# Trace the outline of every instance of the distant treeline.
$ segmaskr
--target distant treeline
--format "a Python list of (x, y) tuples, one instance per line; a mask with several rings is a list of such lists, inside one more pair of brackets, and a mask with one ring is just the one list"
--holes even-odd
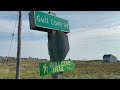
[[(0, 56), (0, 60), (4, 60), (8, 61), (12, 60), (16, 60), (16, 57), (9, 57), (5, 56), (4, 58), (4, 56)], [(29, 57), (29, 58), (22, 57), (21, 60), (48, 60), (46, 59), (42, 59)]]

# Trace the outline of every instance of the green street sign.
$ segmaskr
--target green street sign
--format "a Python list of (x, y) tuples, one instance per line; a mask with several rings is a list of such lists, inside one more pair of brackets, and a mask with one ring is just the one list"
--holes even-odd
[(63, 61), (49, 62), (45, 62), (39, 63), (40, 71), (40, 76), (46, 75), (49, 74), (53, 74), (66, 71), (71, 70), (73, 70), (75, 65), (73, 61), (69, 60), (71, 61)]
[(42, 31), (48, 32), (50, 30), (57, 30), (62, 31), (67, 33), (71, 32), (69, 30), (69, 25), (68, 20), (63, 19), (55, 16), (53, 16), (49, 14), (38, 11), (31, 11), (29, 14), (30, 28), (30, 29)]

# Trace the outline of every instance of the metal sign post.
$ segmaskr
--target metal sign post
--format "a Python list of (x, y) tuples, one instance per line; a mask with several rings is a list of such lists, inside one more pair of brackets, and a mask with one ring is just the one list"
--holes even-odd
[[(50, 61), (56, 61), (54, 60), (58, 61), (56, 60), (61, 60), (58, 56), (56, 52), (57, 49), (55, 43), (56, 45), (55, 39), (55, 35), (57, 31), (50, 31), (52, 32), (48, 32), (48, 49), (50, 57)], [(52, 74), (52, 79), (62, 79), (63, 77), (62, 78), (62, 73), (58, 73), (56, 74)], [(64, 60), (64, 59), (63, 58), (63, 60)]]
[[(68, 20), (67, 20), (60, 18), (56, 17), (56, 13), (52, 12), (48, 12), (48, 14), (38, 11), (31, 11), (29, 14), (30, 25), (30, 29), (41, 31), (44, 31), (48, 33), (48, 49), (50, 57), (50, 61), (52, 62), (57, 61), (63, 61), (65, 58), (69, 50), (69, 46), (68, 37), (66, 34), (70, 32), (69, 29), (69, 25)], [(62, 74), (64, 73), (60, 72), (62, 73), (58, 72), (60, 73), (52, 74), (52, 79), (63, 79)], [(44, 67), (46, 72), (47, 69), (46, 64)]]
[[(69, 50), (69, 47), (68, 38), (66, 34), (64, 32), (60, 31), (50, 30), (52, 31), (48, 31), (48, 49), (50, 57), (50, 61), (59, 61), (64, 60)], [(61, 73), (53, 74), (52, 75), (52, 79), (63, 79), (62, 75), (62, 71)]]

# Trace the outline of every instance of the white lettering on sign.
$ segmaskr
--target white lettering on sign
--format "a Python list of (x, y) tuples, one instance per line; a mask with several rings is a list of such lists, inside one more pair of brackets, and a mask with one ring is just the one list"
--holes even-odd
[(49, 64), (52, 69), (53, 73), (59, 72), (63, 72), (64, 71), (63, 67), (65, 66), (69, 66), (70, 65), (70, 61), (64, 61), (60, 62), (50, 62), (50, 64)]
[(54, 21), (56, 20), (51, 19), (51, 24), (55, 26), (59, 26), (62, 27), (62, 23), (60, 22)]
[(69, 65), (70, 65), (70, 61), (63, 61), (61, 62), (50, 62), (50, 67), (53, 68), (59, 65), (63, 67)]
[(50, 24), (49, 23), (48, 18), (46, 17), (40, 17), (38, 14), (37, 17), (37, 21), (44, 23)]
[(69, 25), (65, 23), (63, 24), (65, 28), (68, 28)]
[(50, 66), (51, 68), (55, 67), (59, 65), (59, 62), (50, 62)]
[(62, 60), (61, 65), (61, 66), (65, 66), (65, 64)]
[(47, 68), (46, 64), (43, 65), (44, 71), (44, 73), (48, 73), (48, 66)]
[(64, 71), (62, 66), (58, 65), (57, 67), (52, 68), (53, 72), (56, 73), (54, 72), (58, 72), (62, 71), (60, 72)]
[(70, 61), (68, 61), (67, 60), (66, 65), (70, 65)]
[(50, 67), (53, 68), (54, 67), (54, 63), (52, 62), (50, 62)]

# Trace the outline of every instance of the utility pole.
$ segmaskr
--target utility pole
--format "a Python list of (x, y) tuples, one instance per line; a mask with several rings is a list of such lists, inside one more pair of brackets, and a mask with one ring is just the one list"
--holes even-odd
[(20, 63), (21, 49), (21, 33), (22, 19), (22, 11), (19, 11), (19, 15), (18, 28), (18, 40), (17, 49), (17, 53), (16, 66), (16, 79), (20, 79)]

